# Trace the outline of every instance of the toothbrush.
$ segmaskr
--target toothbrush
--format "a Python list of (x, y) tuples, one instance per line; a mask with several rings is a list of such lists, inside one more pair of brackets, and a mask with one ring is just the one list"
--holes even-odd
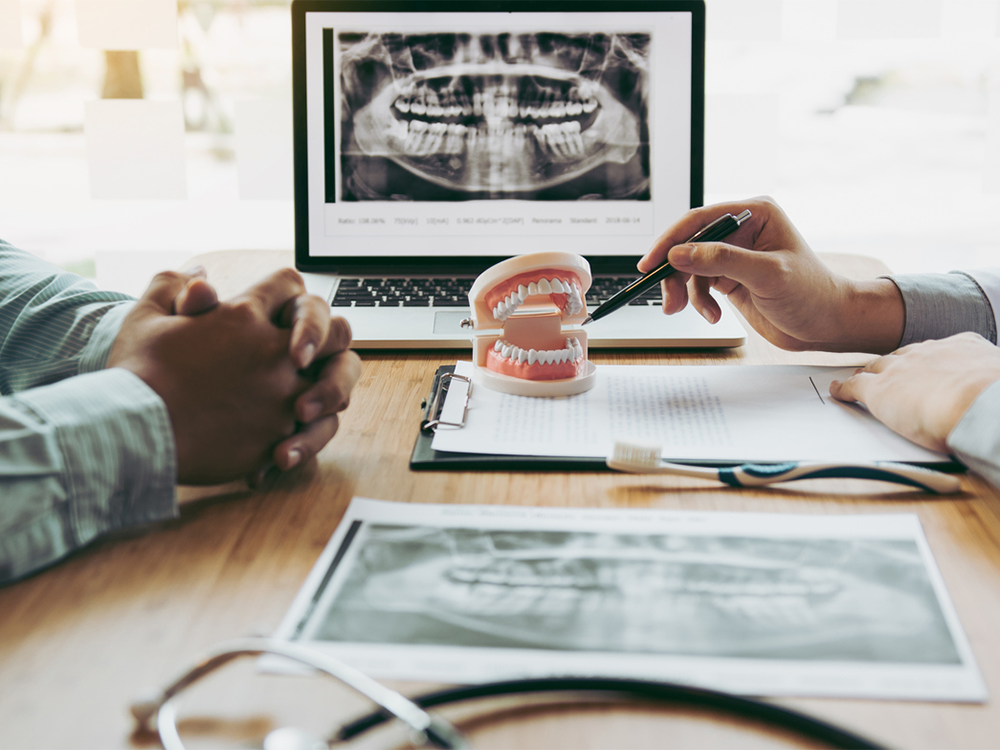
[(735, 487), (763, 486), (773, 483), (812, 478), (854, 478), (885, 481), (914, 487), (937, 494), (951, 494), (960, 491), (960, 481), (957, 477), (924, 468), (894, 462), (850, 463), (789, 462), (777, 464), (744, 464), (739, 466), (718, 468), (693, 466), (664, 462), (661, 457), (661, 447), (654, 444), (616, 441), (611, 455), (606, 460), (608, 468), (629, 473), (651, 474), (656, 473), (714, 479)]

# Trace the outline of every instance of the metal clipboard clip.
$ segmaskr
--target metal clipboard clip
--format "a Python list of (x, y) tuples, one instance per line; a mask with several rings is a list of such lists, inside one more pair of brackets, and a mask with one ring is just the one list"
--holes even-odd
[[(421, 432), (428, 434), (432, 433), (440, 425), (460, 428), (465, 427), (473, 384), (471, 378), (461, 375), (457, 375), (451, 372), (445, 372), (437, 379), (430, 397), (423, 405), (425, 410), (423, 419), (421, 423)], [(461, 421), (457, 422), (442, 421), (440, 417), (452, 379), (465, 382), (467, 386)]]

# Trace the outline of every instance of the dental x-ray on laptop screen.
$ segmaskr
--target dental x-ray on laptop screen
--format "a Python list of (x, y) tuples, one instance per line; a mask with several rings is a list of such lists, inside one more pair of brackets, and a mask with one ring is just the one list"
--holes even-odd
[[(478, 274), (505, 257), (548, 250), (572, 250), (589, 259), (595, 279), (587, 301), (591, 309), (638, 276), (634, 264), (660, 234), (687, 209), (702, 203), (704, 40), (705, 4), (700, 0), (467, 1), (297, 0), (292, 4), (295, 165), (296, 261), (311, 291), (323, 295), (352, 325), (357, 347), (469, 347), (469, 335), (458, 323), (468, 315), (467, 291)], [(588, 326), (590, 346), (735, 346), (744, 342), (744, 331), (732, 313), (712, 327), (691, 310), (670, 318), (661, 314), (658, 288), (632, 305)]]

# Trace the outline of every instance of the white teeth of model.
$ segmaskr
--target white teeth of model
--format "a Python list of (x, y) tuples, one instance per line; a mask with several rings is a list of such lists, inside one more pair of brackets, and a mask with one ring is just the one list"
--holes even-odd
[(500, 351), (503, 358), (509, 358), (514, 347), (509, 344), (503, 343)]
[(561, 118), (565, 116), (566, 112), (566, 106), (564, 102), (558, 101), (552, 104), (550, 111), (551, 116), (555, 118)]
[(519, 305), (520, 301), (517, 296), (516, 292), (513, 292), (507, 297), (508, 307), (512, 313)]
[(518, 286), (517, 292), (519, 300), (522, 304), (526, 299), (529, 294), (527, 286), (526, 288), (523, 284)]
[(582, 102), (569, 102), (566, 107), (566, 114), (569, 116), (578, 116), (582, 114), (583, 110)]
[(498, 339), (495, 343), (493, 349), (494, 347), (494, 351), (501, 351), (503, 344), (502, 340)]
[(596, 109), (598, 102), (594, 99), (590, 98), (583, 102), (582, 107), (583, 111), (588, 114), (592, 113)]
[(562, 282), (557, 278), (553, 278), (550, 283), (551, 288), (553, 293), (564, 293), (564, 287)]
[(528, 286), (528, 295), (535, 295), (539, 294), (539, 290), (537, 282), (531, 282)]
[(528, 356), (528, 352), (522, 348), (518, 350), (518, 361), (523, 364), (527, 360)]
[(548, 280), (543, 278), (538, 281), (538, 290), (540, 294), (552, 294), (552, 288)]
[(527, 362), (530, 365), (534, 365), (538, 360), (538, 353), (536, 349), (531, 349), (528, 351)]

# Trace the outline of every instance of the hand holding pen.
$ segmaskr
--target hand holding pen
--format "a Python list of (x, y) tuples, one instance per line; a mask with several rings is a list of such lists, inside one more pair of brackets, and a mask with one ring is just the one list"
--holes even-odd
[[(598, 307), (583, 321), (583, 325), (602, 318), (637, 298), (676, 270), (668, 260), (664, 262), (614, 295)], [(744, 210), (735, 216), (728, 212), (699, 230), (686, 241), (689, 243), (718, 241), (733, 233), (752, 213), (748, 210)]]
[[(724, 295), (754, 329), (776, 346), (791, 351), (859, 351), (886, 353), (897, 348), (903, 331), (903, 305), (898, 289), (889, 279), (851, 280), (833, 272), (818, 258), (780, 207), (767, 197), (732, 202), (691, 210), (661, 236), (637, 265), (641, 272), (653, 271), (669, 259), (675, 272), (664, 281), (664, 313), (675, 314), (690, 304), (709, 322), (716, 322), (721, 314), (720, 301), (712, 293)], [(684, 243), (694, 232), (726, 212), (737, 214), (746, 209), (752, 212), (732, 242), (708, 241)]]

